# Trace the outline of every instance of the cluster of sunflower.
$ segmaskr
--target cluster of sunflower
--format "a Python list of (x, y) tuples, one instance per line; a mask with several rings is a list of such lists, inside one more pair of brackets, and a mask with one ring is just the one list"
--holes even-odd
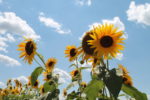
[[(133, 84), (132, 79), (127, 70), (123, 65), (119, 64), (117, 68), (110, 69), (109, 66), (109, 61), (116, 58), (119, 53), (121, 53), (120, 51), (124, 49), (124, 46), (121, 44), (124, 44), (123, 40), (125, 40), (124, 36), (124, 32), (120, 30), (112, 24), (104, 23), (106, 24), (95, 26), (92, 27), (94, 28), (85, 33), (82, 39), (81, 46), (77, 47), (73, 45), (71, 45), (67, 46), (65, 52), (67, 58), (68, 56), (69, 60), (69, 61), (73, 63), (70, 67), (74, 66), (76, 68), (71, 72), (70, 73), (72, 77), (72, 83), (69, 84), (67, 88), (64, 89), (64, 96), (65, 96), (67, 100), (73, 99), (82, 100), (97, 100), (95, 99), (102, 100), (118, 100), (119, 94), (121, 90), (132, 98), (134, 98), (137, 100), (146, 100), (147, 98), (145, 94), (144, 94), (133, 90), (137, 90), (133, 87)], [(82, 80), (82, 70), (90, 67), (82, 66), (86, 64), (85, 63), (90, 64), (91, 62), (91, 76), (92, 80), (87, 84), (83, 81)], [(78, 91), (74, 91), (70, 92), (67, 96), (67, 90), (69, 90), (73, 85), (77, 85), (80, 87), (76, 90)], [(143, 98), (141, 97), (142, 99), (137, 99), (138, 95), (143, 96)], [(132, 94), (131, 91), (135, 93)]]
[[(57, 61), (57, 59), (55, 58), (50, 58), (46, 61), (45, 61), (43, 56), (37, 52), (37, 46), (33, 39), (26, 39), (18, 45), (19, 48), (17, 50), (21, 51), (20, 56), (20, 58), (24, 58), (23, 60), (27, 63), (31, 65), (33, 62), (34, 60), (39, 66), (38, 68), (37, 66), (28, 78), (28, 83), (26, 85), (26, 90), (27, 90), (24, 95), (30, 95), (30, 96), (31, 98), (38, 99), (46, 100), (58, 98), (59, 91), (58, 86), (59, 85), (58, 83), (59, 75), (54, 73), (53, 73), (55, 65), (56, 65)], [(13, 90), (10, 92), (16, 95), (19, 95), (21, 92), (22, 88), (20, 82), (17, 80), (15, 80), (16, 84), (16, 87), (14, 88), (10, 88)], [(4, 99), (6, 95), (10, 95), (11, 94), (7, 94), (8, 89), (5, 89), (0, 92)], [(44, 77), (43, 81), (45, 82), (41, 85), (40, 84), (40, 80), (39, 82), (38, 78), (42, 73)], [(38, 62), (40, 61), (36, 59), (39, 58), (41, 62)], [(20, 87), (20, 88), (17, 87), (21, 86)], [(12, 98), (15, 99), (17, 98)], [(33, 94), (31, 95), (29, 94)]]

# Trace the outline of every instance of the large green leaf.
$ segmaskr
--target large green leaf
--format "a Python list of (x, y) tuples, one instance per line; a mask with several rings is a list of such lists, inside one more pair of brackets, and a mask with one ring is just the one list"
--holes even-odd
[(123, 81), (121, 76), (117, 76), (116, 73), (116, 69), (112, 69), (109, 73), (109, 76), (108, 77), (104, 77), (104, 81), (108, 89), (114, 97), (116, 100), (118, 96), (122, 86)]
[(49, 82), (45, 82), (44, 85), (44, 91), (47, 92), (49, 91), (50, 92), (54, 91), (56, 88), (56, 84), (52, 81), (47, 81)]
[(44, 70), (43, 67), (38, 67), (32, 72), (31, 77), (31, 81), (32, 87), (34, 85), (38, 77), (43, 71)]
[(128, 86), (130, 85), (123, 84), (122, 87), (122, 91), (129, 95), (137, 100), (148, 100), (146, 94), (139, 91), (134, 87)]
[(98, 93), (104, 86), (104, 84), (102, 80), (97, 80), (95, 79), (91, 81), (90, 82), (85, 89), (84, 92), (86, 95), (88, 99), (89, 100), (96, 100), (97, 95), (98, 97)]

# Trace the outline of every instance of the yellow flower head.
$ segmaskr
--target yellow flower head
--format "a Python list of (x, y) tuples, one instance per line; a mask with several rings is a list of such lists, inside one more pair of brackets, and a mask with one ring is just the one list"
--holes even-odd
[(92, 46), (90, 47), (94, 49), (94, 53), (95, 53), (100, 57), (105, 57), (103, 58), (108, 59), (110, 57), (116, 57), (117, 53), (120, 53), (120, 50), (122, 50), (125, 48), (119, 43), (123, 43), (123, 40), (126, 39), (121, 36), (124, 34), (123, 31), (118, 31), (118, 28), (114, 27), (114, 25), (112, 24), (105, 24), (100, 26), (94, 27), (94, 29), (92, 31), (93, 34), (90, 34), (90, 37), (93, 39), (89, 40), (88, 39), (88, 44)]
[(67, 94), (67, 91), (64, 87), (63, 92), (63, 93), (64, 98)]
[(43, 72), (44, 80), (45, 81), (49, 81), (52, 77), (52, 75), (51, 74), (47, 72)]
[(28, 64), (32, 64), (32, 62), (36, 53), (36, 49), (37, 49), (35, 42), (31, 39), (27, 39), (25, 40), (17, 46), (19, 47), (18, 50), (21, 51), (20, 58), (24, 57), (24, 61), (30, 63)]
[(41, 94), (44, 94), (45, 92), (43, 84), (42, 86), (41, 84), (40, 89)]
[(34, 88), (38, 88), (39, 82), (37, 79), (36, 81), (32, 87)]
[(123, 83), (130, 86), (133, 86), (132, 78), (127, 74), (129, 73), (125, 67), (122, 67), (124, 66), (120, 64), (118, 65), (120, 69), (121, 69), (123, 73), (122, 78), (123, 76)]
[(79, 75), (79, 71), (77, 70), (72, 70), (74, 71), (70, 72), (70, 74), (72, 77), (73, 78), (78, 75)]
[(84, 89), (87, 85), (86, 82), (81, 82), (81, 85)]
[(92, 56), (94, 55), (94, 48), (91, 47), (93, 46), (88, 43), (89, 40), (94, 40), (89, 36), (93, 34), (92, 31), (88, 31), (90, 32), (86, 32), (82, 40), (82, 46), (80, 47), (82, 47), (80, 51), (83, 55), (83, 61), (86, 60), (87, 60)]
[(65, 51), (66, 57), (69, 57), (69, 61), (72, 61), (76, 59), (78, 55), (78, 48), (77, 50), (76, 46), (72, 45), (73, 46), (68, 45), (70, 46), (67, 46)]
[(56, 63), (57, 63), (57, 59), (53, 58), (49, 58), (46, 63), (46, 69), (48, 72), (52, 72)]

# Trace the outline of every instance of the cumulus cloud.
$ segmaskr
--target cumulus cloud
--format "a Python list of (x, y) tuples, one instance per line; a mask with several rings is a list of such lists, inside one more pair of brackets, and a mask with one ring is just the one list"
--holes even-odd
[(0, 88), (5, 88), (7, 86), (2, 82), (0, 82)]
[[(100, 22), (95, 22), (89, 25), (89, 30), (93, 29), (93, 26), (96, 26), (106, 23), (114, 24), (115, 27), (118, 27), (118, 31), (119, 30), (125, 31), (125, 26), (123, 22), (121, 21), (119, 17), (115, 17), (112, 19), (104, 19)], [(83, 36), (84, 38), (85, 33), (85, 31), (81, 37), (79, 37), (79, 40), (82, 40)], [(127, 33), (126, 35), (125, 33), (123, 37), (127, 39), (128, 37)]]
[(55, 68), (54, 71), (55, 74), (59, 74), (59, 83), (67, 83), (67, 85), (69, 81), (70, 83), (71, 78), (69, 74), (65, 71), (61, 69), (57, 68)]
[(53, 28), (57, 33), (62, 34), (67, 34), (71, 33), (71, 30), (67, 29), (65, 29), (61, 26), (63, 25), (59, 23), (52, 18), (48, 17), (50, 18), (44, 16), (44, 14), (45, 13), (41, 12), (39, 17), (39, 21), (45, 25), (46, 27)]
[(28, 82), (28, 78), (24, 76), (20, 76), (16, 78), (12, 78), (14, 81), (16, 79), (20, 81), (21, 83), (26, 84)]
[(133, 21), (139, 23), (145, 24), (146, 25), (150, 25), (150, 4), (148, 3), (137, 5), (136, 6), (135, 1), (131, 1), (129, 8), (126, 13), (127, 13), (127, 16), (129, 21)]
[(1, 12), (0, 15), (0, 34), (4, 34), (8, 32), (13, 34), (18, 35), (29, 38), (35, 39), (35, 40), (40, 38), (40, 36), (36, 34), (34, 30), (27, 24), (27, 22), (18, 16), (13, 12)]
[(77, 2), (75, 3), (81, 6), (88, 5), (86, 6), (91, 6), (92, 2), (92, 0), (74, 0)]
[(0, 54), (0, 63), (2, 63), (6, 65), (7, 66), (11, 66), (9, 67), (16, 66), (20, 66), (21, 64), (16, 60), (8, 56)]

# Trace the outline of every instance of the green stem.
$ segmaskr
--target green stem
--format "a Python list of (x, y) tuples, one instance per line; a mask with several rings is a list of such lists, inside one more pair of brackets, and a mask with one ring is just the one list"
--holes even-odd
[(34, 57), (34, 61), (40, 66), (43, 66), (37, 61)]

